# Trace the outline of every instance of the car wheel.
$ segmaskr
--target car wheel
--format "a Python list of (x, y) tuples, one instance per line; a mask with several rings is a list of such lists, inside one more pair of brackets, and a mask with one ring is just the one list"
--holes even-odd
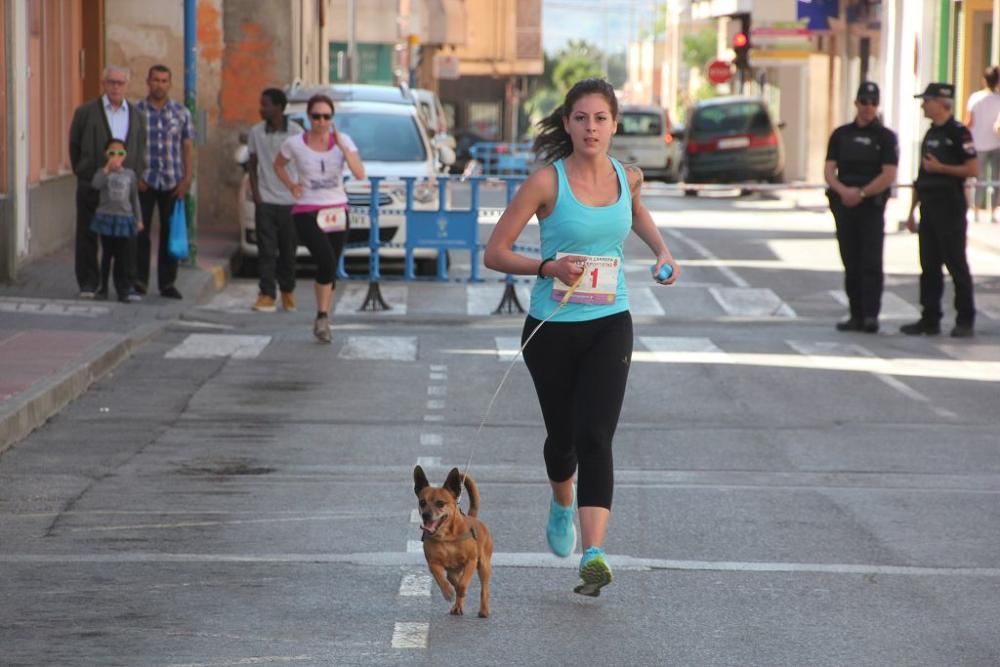
[[(680, 183), (688, 184), (690, 178), (690, 172), (686, 163), (683, 163), (678, 171), (678, 179)], [(689, 197), (697, 196), (697, 190), (691, 189), (683, 189), (684, 196)]]

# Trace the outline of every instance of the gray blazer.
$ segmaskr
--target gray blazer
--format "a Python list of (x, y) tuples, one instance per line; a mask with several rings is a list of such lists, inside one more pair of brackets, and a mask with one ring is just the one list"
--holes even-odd
[[(95, 173), (105, 162), (104, 156), (105, 146), (111, 138), (111, 133), (103, 107), (102, 96), (80, 105), (76, 110), (71, 124), (69, 139), (70, 158), (73, 171), (79, 180), (89, 187)], [(124, 165), (138, 174), (144, 173), (146, 166), (147, 127), (145, 115), (130, 102), (128, 106), (129, 116), (129, 130), (125, 141), (127, 153)]]

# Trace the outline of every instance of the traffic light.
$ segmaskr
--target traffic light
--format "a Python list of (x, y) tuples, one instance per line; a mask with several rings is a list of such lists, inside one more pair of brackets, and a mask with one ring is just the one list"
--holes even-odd
[(734, 60), (734, 64), (738, 70), (746, 70), (750, 68), (749, 57), (750, 43), (749, 38), (746, 32), (738, 32), (733, 36), (732, 47), (735, 55)]

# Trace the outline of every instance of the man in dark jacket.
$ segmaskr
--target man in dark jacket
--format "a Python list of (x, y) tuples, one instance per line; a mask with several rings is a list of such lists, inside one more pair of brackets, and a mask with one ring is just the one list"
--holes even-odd
[(69, 144), (71, 166), (77, 178), (76, 204), (75, 272), (81, 298), (94, 298), (100, 282), (97, 254), (99, 236), (90, 230), (91, 221), (99, 202), (99, 191), (92, 188), (91, 182), (95, 172), (104, 165), (105, 146), (112, 137), (125, 142), (127, 153), (124, 165), (140, 175), (145, 167), (147, 134), (143, 115), (125, 100), (125, 92), (129, 77), (129, 69), (117, 66), (107, 66), (102, 77), (103, 95), (76, 108), (70, 129)]

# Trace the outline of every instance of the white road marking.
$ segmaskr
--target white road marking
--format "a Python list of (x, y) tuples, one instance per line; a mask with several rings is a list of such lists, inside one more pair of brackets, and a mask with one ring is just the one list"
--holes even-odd
[(667, 313), (653, 292), (654, 288), (646, 287), (633, 288), (629, 287), (629, 309), (632, 314), (638, 316), (662, 316)]
[(447, 381), (447, 373), (433, 372), (429, 374), (429, 379), (433, 381)]
[(420, 573), (408, 573), (403, 575), (399, 590), (399, 596), (406, 597), (430, 597), (431, 583), (432, 579), (429, 575)]
[(424, 415), (423, 420), (426, 422), (440, 422), (444, 420), (444, 415), (434, 414), (432, 415)]
[(423, 649), (427, 647), (427, 643), (429, 631), (429, 623), (421, 622), (397, 622), (395, 624), (391, 644), (392, 648), (403, 649)]
[(302, 655), (296, 656), (259, 656), (244, 658), (238, 658), (229, 660), (208, 662), (188, 663), (168, 663), (168, 667), (237, 667), (243, 665), (266, 665), (278, 663), (307, 662), (314, 662), (318, 659), (316, 656)]
[[(503, 362), (510, 363), (518, 352), (522, 344), (520, 337), (505, 337), (495, 336), (497, 360)], [(518, 361), (523, 362), (523, 356), (518, 355)]]
[(436, 365), (432, 364), (429, 368), (431, 372), (438, 373), (447, 373), (447, 365)]
[(427, 401), (426, 405), (426, 409), (431, 410), (440, 410), (446, 408), (446, 401), (442, 400), (433, 399)]
[[(903, 319), (907, 320), (918, 319), (920, 316), (920, 311), (914, 306), (894, 293), (886, 291), (882, 295), (880, 313), (880, 318), (885, 319)], [(842, 290), (830, 290), (829, 293), (836, 301), (845, 307), (849, 307), (849, 303), (846, 293)]]
[(742, 288), (749, 288), (750, 284), (729, 267), (722, 263), (719, 257), (714, 254), (703, 245), (675, 229), (669, 228), (664, 228), (663, 232), (685, 243), (703, 258), (714, 262), (718, 262), (717, 269), (721, 273), (736, 286)]
[[(785, 342), (801, 354), (809, 356), (852, 356), (873, 359), (878, 359), (874, 353), (858, 344), (849, 343), (822, 342), (789, 340)], [(952, 411), (936, 406), (931, 399), (911, 387), (900, 380), (884, 372), (873, 372), (871, 375), (908, 398), (927, 404), (930, 409), (941, 417), (952, 419), (957, 418), (957, 414)]]
[(365, 300), (368, 290), (368, 284), (348, 284), (337, 301), (334, 310), (334, 314), (347, 315), (398, 316), (407, 314), (408, 287), (404, 285), (388, 285), (381, 282), (380, 291), (384, 299), (390, 306), (390, 310), (372, 312), (360, 310)]
[[(75, 554), (0, 554), (0, 563), (36, 564), (167, 563), (252, 563), (273, 564), (332, 563), (379, 567), (416, 567), (425, 564), (421, 541), (407, 541), (407, 552), (322, 553), (302, 554), (287, 553), (251, 554), (158, 553), (148, 552)], [(763, 561), (713, 561), (643, 558), (611, 553), (609, 559), (614, 570), (628, 571), (678, 570), (685, 571), (813, 573), (859, 575), (874, 574), (906, 576), (932, 576), (1000, 578), (1000, 567), (899, 566), (886, 564), (771, 562)], [(572, 558), (560, 558), (548, 552), (495, 552), (492, 561), (494, 567), (578, 569), (578, 561)]]
[(231, 330), (235, 328), (235, 326), (196, 320), (190, 320), (180, 319), (171, 323), (170, 327), (178, 327), (198, 329), (221, 330)]
[(792, 318), (797, 317), (795, 311), (780, 299), (774, 291), (768, 288), (736, 287), (738, 288), (709, 288), (709, 292), (727, 314), (740, 317), (769, 317)]
[[(499, 305), (504, 294), (504, 286), (498, 283), (486, 285), (468, 285), (466, 289), (466, 313), (470, 316), (490, 316)], [(531, 286), (526, 284), (515, 284), (515, 291), (519, 302), (526, 310), (530, 302)]]
[(418, 346), (418, 337), (366, 336), (348, 336), (347, 341), (338, 354), (339, 359), (364, 360), (416, 361)]
[(639, 336), (639, 341), (649, 352), (654, 352), (723, 353), (709, 338), (695, 337), (669, 337)]
[(443, 443), (443, 438), (440, 434), (422, 433), (420, 436), (420, 444), (423, 446), (441, 446)]
[(416, 464), (426, 468), (427, 467), (441, 467), (441, 457), (418, 457)]
[(410, 516), (410, 523), (414, 524), (418, 524), (422, 523), (422, 519), (420, 513), (418, 509), (412, 509)]
[(438, 397), (447, 396), (447, 385), (428, 385), (427, 392), (428, 396), (436, 396)]
[(197, 359), (227, 357), (231, 357), (235, 359), (245, 359), (256, 358), (271, 341), (271, 336), (256, 336), (217, 334), (191, 334), (179, 345), (168, 351), (164, 356), (169, 359)]

